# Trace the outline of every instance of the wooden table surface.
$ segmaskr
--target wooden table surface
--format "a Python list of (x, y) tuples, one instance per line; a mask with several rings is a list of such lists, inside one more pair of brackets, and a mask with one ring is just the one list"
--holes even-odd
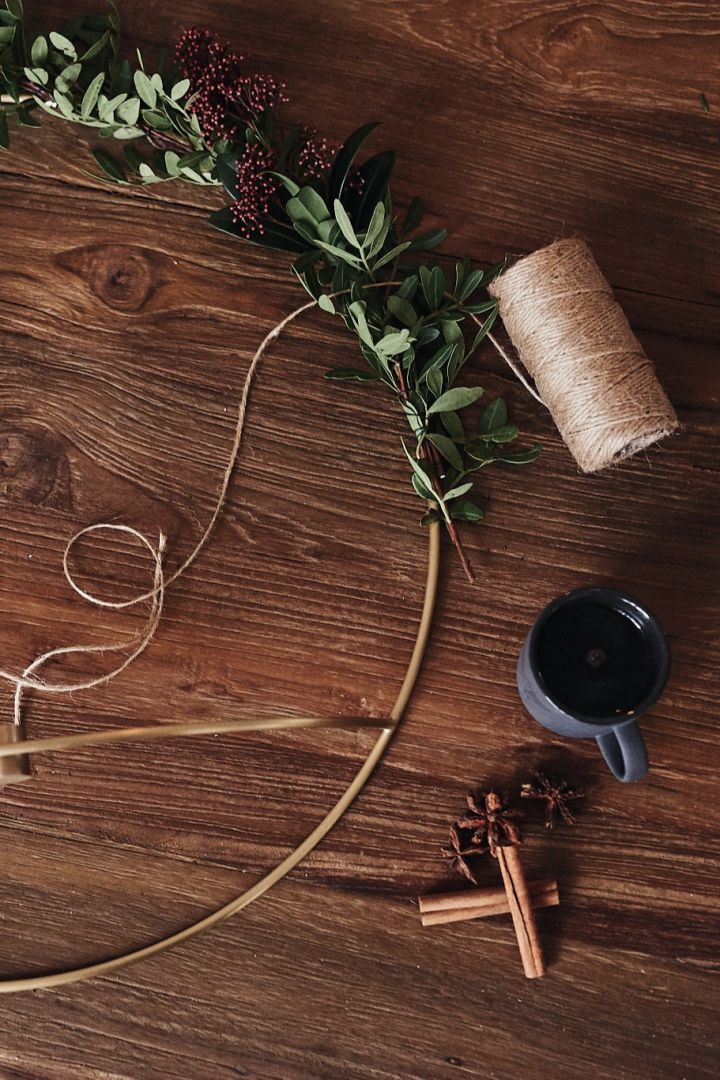
[[(577, 232), (587, 238), (680, 413), (682, 434), (601, 476), (581, 477), (548, 417), (486, 348), (470, 376), (508, 399), (524, 431), (544, 446), (534, 467), (485, 474), (492, 509), (485, 526), (464, 531), (479, 580), (471, 588), (446, 547), (438, 613), (424, 670), (406, 720), (381, 769), (337, 829), (287, 881), (215, 932), (116, 976), (59, 990), (0, 998), (1, 1078), (424, 1078), (691, 1080), (718, 1074), (718, 893), (717, 889), (718, 410), (720, 387), (720, 10), (700, 0), (652, 2), (349, 0), (339, 3), (123, 0), (128, 42), (150, 52), (185, 26), (209, 24), (290, 84), (290, 114), (339, 139), (366, 119), (385, 118), (375, 145), (397, 148), (396, 202), (422, 192), (432, 221), (449, 227), (445, 251), (490, 261)], [(264, 333), (301, 299), (284, 258), (221, 236), (205, 224), (217, 196), (174, 184), (137, 193), (113, 190), (94, 178), (78, 131), (48, 120), (39, 132), (24, 129), (0, 161), (1, 342), (0, 431), (2, 665), (17, 670), (46, 648), (74, 642), (100, 643), (138, 628), (140, 613), (98, 613), (72, 594), (59, 571), (64, 542), (79, 526), (110, 519), (169, 533), (169, 565), (180, 563), (205, 525), (232, 435), (234, 409), (249, 359)], [(405, 668), (419, 611), (425, 541), (398, 447), (403, 424), (393, 404), (373, 388), (332, 386), (321, 378), (326, 366), (355, 362), (354, 343), (334, 321), (313, 314), (275, 345), (262, 367), (226, 515), (205, 555), (168, 595), (165, 618), (150, 650), (108, 686), (70, 697), (32, 696), (26, 726), (33, 737), (167, 719), (308, 713), (385, 716)], [(372, 742), (370, 733), (320, 732), (210, 738), (39, 757), (36, 779), (1, 793), (0, 962), (3, 975), (56, 969), (127, 950), (188, 924), (250, 884), (310, 831), (349, 780)], [(646, 781), (624, 787), (607, 774), (593, 745), (552, 738), (523, 713), (513, 678), (519, 646), (536, 612), (556, 593), (593, 582), (628, 589), (659, 613), (674, 656), (669, 687), (643, 724), (653, 765)], [(563, 905), (537, 916), (550, 967), (546, 979), (525, 981), (507, 918), (422, 930), (414, 898), (451, 880), (439, 850), (469, 786), (511, 783), (551, 759), (589, 790), (575, 829), (531, 836), (524, 857), (529, 872), (558, 875)], [(99, 548), (93, 561), (106, 585), (148, 575), (136, 551)], [(31, 21), (52, 29), (65, 5), (27, 1)]]

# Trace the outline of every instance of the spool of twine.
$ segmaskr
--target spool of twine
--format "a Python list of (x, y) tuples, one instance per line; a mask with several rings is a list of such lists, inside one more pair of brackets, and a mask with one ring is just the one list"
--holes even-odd
[(495, 280), (488, 291), (498, 300), (500, 316), (523, 364), (530, 373), (563, 438), (582, 471), (595, 472), (640, 451), (678, 429), (677, 416), (657, 378), (653, 366), (633, 332), (608, 283), (583, 239), (571, 238), (558, 241), (523, 258)]

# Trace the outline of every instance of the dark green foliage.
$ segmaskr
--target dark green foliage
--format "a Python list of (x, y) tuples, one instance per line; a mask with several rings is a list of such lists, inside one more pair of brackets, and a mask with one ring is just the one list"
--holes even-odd
[[(207, 141), (192, 108), (194, 88), (178, 71), (158, 61), (154, 72), (146, 68), (139, 54), (137, 68), (118, 58), (119, 18), (112, 3), (106, 15), (71, 18), (57, 31), (26, 41), (21, 0), (8, 0), (0, 16), (0, 148), (8, 149), (12, 123), (35, 125), (42, 112), (95, 129), (108, 148), (94, 148), (93, 157), (105, 177), (117, 184), (149, 184), (175, 179), (222, 188), (233, 203), (240, 196), (237, 166), (244, 154), (262, 152), (272, 156), (274, 181), (262, 229), (250, 233), (251, 242), (293, 254), (296, 278), (325, 312), (338, 315), (357, 338), (365, 367), (339, 367), (325, 373), (329, 381), (382, 382), (396, 397), (415, 441), (412, 452), (403, 444), (416, 494), (435, 505), (422, 520), (480, 522), (484, 512), (470, 497), (477, 471), (494, 462), (523, 465), (535, 459), (539, 448), (512, 449), (519, 430), (509, 422), (503, 399), (492, 400), (471, 425), (463, 417), (483, 393), (479, 387), (458, 386), (459, 372), (492, 328), (498, 309), (484, 289), (505, 265), (473, 268), (468, 259), (447, 267), (426, 255), (444, 241), (447, 232), (438, 227), (419, 233), (425, 211), (419, 198), (413, 199), (400, 225), (394, 213), (389, 189), (396, 154), (384, 149), (358, 164), (359, 155), (378, 123), (365, 124), (348, 137), (321, 178), (308, 181), (301, 167), (302, 129), (280, 127), (274, 114), (266, 111), (233, 140)], [(248, 240), (228, 205), (210, 215), (212, 225), (224, 232)]]

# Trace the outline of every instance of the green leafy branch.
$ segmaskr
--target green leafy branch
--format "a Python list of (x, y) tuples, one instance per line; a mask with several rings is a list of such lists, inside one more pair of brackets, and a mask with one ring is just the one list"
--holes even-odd
[[(203, 128), (194, 107), (198, 91), (174, 64), (157, 63), (155, 72), (147, 69), (139, 52), (136, 68), (119, 56), (120, 24), (112, 3), (106, 15), (75, 17), (55, 31), (28, 39), (21, 0), (6, 0), (6, 10), (0, 12), (0, 147), (10, 147), (10, 121), (35, 127), (42, 113), (90, 128), (108, 144), (121, 143), (119, 155), (99, 146), (92, 154), (107, 178), (117, 184), (143, 185), (177, 179), (199, 185), (222, 185), (232, 202), (211, 214), (211, 223), (225, 233), (294, 254), (293, 273), (322, 310), (341, 318), (357, 339), (365, 366), (335, 368), (325, 374), (332, 381), (381, 382), (396, 398), (415, 442), (412, 450), (403, 442), (414, 492), (430, 506), (420, 521), (442, 520), (469, 577), (473, 576), (455, 525), (482, 521), (485, 513), (475, 494), (477, 474), (489, 464), (520, 465), (534, 461), (540, 448), (513, 449), (519, 429), (508, 421), (504, 400), (496, 398), (469, 424), (464, 415), (484, 393), (479, 386), (457, 385), (463, 368), (491, 330), (498, 308), (485, 289), (505, 264), (474, 268), (468, 259), (442, 265), (430, 254), (447, 236), (443, 228), (420, 231), (425, 210), (415, 197), (401, 221), (393, 210), (390, 185), (396, 155), (388, 149), (357, 162), (377, 123), (366, 124), (350, 135), (321, 176), (307, 176), (300, 151), (303, 128), (283, 125), (270, 109), (252, 119), (233, 139), (212, 137)], [(253, 147), (274, 162), (268, 173), (268, 201), (261, 226), (248, 236), (236, 211), (244, 194), (239, 164)]]

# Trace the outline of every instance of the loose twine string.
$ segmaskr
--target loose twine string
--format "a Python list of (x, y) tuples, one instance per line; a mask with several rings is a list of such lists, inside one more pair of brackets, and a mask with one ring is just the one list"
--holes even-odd
[[(585, 243), (577, 238), (559, 241), (519, 261), (490, 285), (505, 326), (522, 362), (537, 384), (537, 391), (493, 335), (487, 334), (492, 344), (531, 395), (549, 409), (567, 445), (584, 471), (595, 471), (641, 449), (677, 428), (676, 416), (648, 360)], [(130, 639), (102, 645), (66, 646), (43, 652), (19, 676), (0, 669), (0, 678), (15, 684), (14, 724), (21, 726), (24, 690), (32, 689), (48, 693), (70, 693), (104, 684), (124, 671), (151, 643), (160, 622), (166, 589), (192, 565), (206, 545), (221, 514), (241, 446), (250, 391), (259, 362), (268, 347), (294, 319), (317, 306), (314, 300), (291, 312), (266, 335), (251, 360), (240, 398), (233, 442), (211, 517), (195, 548), (167, 578), (162, 564), (167, 540), (161, 532), (156, 545), (137, 529), (122, 524), (100, 523), (81, 529), (66, 544), (62, 570), (71, 588), (86, 601), (100, 608), (119, 610), (147, 602), (149, 610), (145, 627)], [(369, 780), (397, 728), (414, 688), (428, 638), (437, 590), (440, 542), (439, 523), (430, 525), (426, 583), (421, 616), (409, 665), (388, 722), (365, 718), (279, 717), (160, 724), (0, 744), (0, 759), (100, 744), (246, 731), (330, 727), (383, 727), (379, 737), (345, 792), (314, 830), (286, 858), (248, 890), (190, 926), (142, 948), (94, 964), (46, 975), (0, 980), (0, 993), (50, 988), (109, 973), (186, 940), (230, 917), (262, 895), (291, 871), (329, 832)], [(101, 531), (131, 536), (146, 548), (153, 562), (153, 587), (124, 601), (109, 601), (79, 586), (69, 567), (71, 551), (82, 538)], [(122, 651), (130, 651), (116, 668), (97, 677), (66, 684), (47, 683), (37, 674), (49, 661), (71, 655)]]

